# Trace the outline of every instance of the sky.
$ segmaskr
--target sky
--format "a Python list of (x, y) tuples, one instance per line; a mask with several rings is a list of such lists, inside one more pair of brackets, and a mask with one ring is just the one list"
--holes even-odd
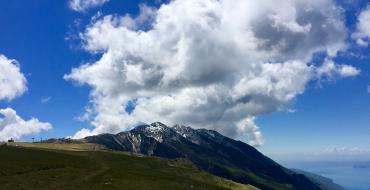
[(370, 159), (370, 6), (370, 2), (363, 0), (316, 0), (308, 2), (293, 0), (283, 1), (278, 8), (273, 0), (254, 1), (250, 0), (176, 0), (172, 1), (126, 0), (63, 0), (59, 1), (37, 0), (30, 1), (12, 0), (1, 0), (0, 5), (0, 140), (15, 139), (29, 142), (33, 138), (40, 139), (66, 137), (77, 138), (104, 133), (115, 133), (130, 129), (141, 123), (160, 121), (171, 126), (178, 123), (196, 128), (205, 128), (215, 130), (227, 136), (247, 142), (276, 160), (303, 159)]

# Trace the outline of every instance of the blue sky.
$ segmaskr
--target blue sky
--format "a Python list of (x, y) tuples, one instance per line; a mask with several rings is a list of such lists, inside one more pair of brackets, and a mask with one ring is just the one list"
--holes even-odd
[[(97, 63), (105, 53), (104, 48), (98, 47), (87, 48), (82, 44), (91, 42), (81, 39), (80, 34), (87, 34), (87, 28), (98, 27), (96, 23), (107, 15), (123, 16), (128, 13), (133, 18), (140, 13), (139, 5), (145, 4), (154, 10), (161, 7), (161, 2), (143, 1), (128, 1), (114, 0), (108, 1), (101, 5), (80, 11), (71, 10), (70, 1), (57, 1), (37, 0), (32, 1), (6, 0), (0, 2), (0, 53), (10, 59), (15, 59), (27, 81), (27, 91), (11, 100), (0, 100), (0, 110), (9, 107), (16, 111), (19, 116), (25, 120), (35, 117), (42, 122), (49, 122), (53, 128), (36, 134), (22, 135), (20, 139), (29, 141), (31, 137), (44, 138), (72, 136), (84, 127), (92, 132), (105, 124), (106, 113), (100, 113), (105, 102), (92, 94), (94, 84), (101, 94), (105, 89), (92, 82), (90, 78), (84, 79), (85, 75), (75, 75), (67, 79), (73, 68), (77, 69), (85, 63)], [(368, 89), (370, 82), (370, 48), (366, 46), (359, 46), (351, 35), (356, 32), (359, 14), (366, 9), (368, 1), (341, 1), (333, 3), (339, 7), (343, 7), (343, 22), (348, 32), (344, 41), (348, 46), (329, 59), (340, 65), (350, 65), (361, 72), (350, 77), (323, 77), (305, 82), (303, 91), (295, 94), (289, 101), (278, 102), (278, 106), (257, 113), (245, 110), (253, 121), (245, 126), (251, 126), (256, 136), (250, 138), (257, 138), (259, 133), (263, 133), (264, 143), (258, 149), (279, 159), (280, 154), (293, 155), (314, 152), (323, 152), (338, 148), (345, 151), (360, 150), (361, 154), (369, 154), (370, 136), (370, 93)], [(317, 63), (318, 67), (329, 57), (327, 53), (317, 52), (307, 63)], [(176, 122), (176, 118), (187, 118), (177, 122), (194, 125), (204, 126), (203, 121), (195, 122), (187, 122), (189, 117), (181, 115), (172, 119), (156, 118), (160, 121)], [(150, 21), (142, 22), (135, 20), (136, 30), (151, 31)], [(91, 115), (84, 122), (79, 119), (89, 109), (93, 109), (95, 113)], [(145, 116), (141, 115), (134, 119), (127, 116), (126, 120), (132, 119), (131, 126)], [(133, 100), (139, 95), (128, 95), (122, 92), (121, 96)], [(179, 89), (169, 86), (166, 93), (171, 93)], [(226, 130), (225, 134), (230, 134), (234, 135), (239, 132), (230, 132)], [(112, 132), (129, 128), (116, 128)], [(222, 120), (214, 125), (223, 125)], [(128, 86), (123, 86), (128, 90), (133, 90)], [(107, 37), (110, 33), (100, 35)], [(251, 134), (245, 133), (241, 138)], [(222, 133), (223, 129), (215, 128)], [(91, 18), (99, 14), (97, 19)], [(146, 98), (153, 96), (146, 94)], [(228, 117), (226, 122), (232, 121)], [(200, 118), (191, 118), (198, 121)]]

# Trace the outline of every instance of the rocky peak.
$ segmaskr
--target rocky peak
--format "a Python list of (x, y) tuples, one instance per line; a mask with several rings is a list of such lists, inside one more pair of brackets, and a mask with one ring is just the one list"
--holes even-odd
[(167, 128), (169, 127), (164, 124), (160, 122), (155, 122), (149, 125), (153, 127), (163, 128)]
[(177, 125), (175, 125), (171, 128), (181, 135), (185, 137), (186, 137), (186, 135), (195, 129), (193, 129), (189, 127), (187, 127), (183, 125), (175, 124)]
[[(163, 142), (164, 138), (164, 136), (169, 132), (167, 131), (171, 130), (169, 127), (164, 124), (160, 122), (155, 122), (149, 125), (143, 125), (135, 128), (134, 131), (136, 133), (143, 134), (148, 137), (152, 137), (153, 138), (159, 142)], [(132, 132), (131, 130), (130, 132)]]
[(177, 124), (172, 127), (172, 129), (173, 129), (180, 135), (190, 141), (195, 144), (200, 144), (200, 136), (198, 134), (197, 130), (193, 129), (193, 128), (182, 125)]

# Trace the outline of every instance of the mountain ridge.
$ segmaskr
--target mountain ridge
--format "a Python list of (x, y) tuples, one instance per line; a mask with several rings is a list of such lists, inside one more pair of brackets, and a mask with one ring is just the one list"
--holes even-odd
[(302, 174), (298, 174), (285, 168), (264, 155), (253, 147), (242, 142), (224, 136), (216, 131), (204, 129), (195, 129), (181, 125), (177, 125), (170, 127), (160, 122), (156, 122), (149, 125), (141, 125), (129, 131), (119, 133), (115, 135), (111, 134), (103, 134), (84, 138), (85, 141), (103, 145), (112, 150), (127, 151), (151, 156), (155, 156), (169, 158), (184, 158), (188, 159), (201, 169), (217, 176), (223, 177), (241, 183), (250, 184), (265, 190), (320, 190), (320, 188)]

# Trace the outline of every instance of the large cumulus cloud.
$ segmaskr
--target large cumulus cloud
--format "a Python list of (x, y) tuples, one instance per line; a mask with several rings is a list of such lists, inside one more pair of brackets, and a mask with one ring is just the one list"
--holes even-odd
[(308, 82), (326, 75), (324, 63), (311, 64), (313, 54), (319, 52), (324, 53), (327, 57), (325, 62), (333, 64), (327, 71), (341, 77), (358, 75), (359, 70), (349, 65), (337, 65), (332, 60), (339, 51), (346, 49), (347, 30), (342, 20), (342, 10), (331, 0), (298, 1), (291, 0), (279, 2), (279, 7), (274, 0), (175, 0), (156, 9), (142, 5), (140, 15), (134, 16), (127, 15), (121, 16), (108, 15), (90, 25), (81, 35), (85, 49), (93, 54), (101, 54), (100, 59), (73, 69), (65, 78), (91, 87), (91, 102), (84, 116), (95, 128), (91, 130), (84, 129), (76, 133), (76, 138), (88, 135), (106, 132), (118, 132), (127, 129), (140, 122), (150, 123), (158, 120), (171, 125), (177, 123), (217, 130), (224, 134), (243, 139), (254, 145), (263, 143), (263, 137), (255, 121), (256, 116), (267, 113), (281, 110), (292, 100), (303, 93)]

